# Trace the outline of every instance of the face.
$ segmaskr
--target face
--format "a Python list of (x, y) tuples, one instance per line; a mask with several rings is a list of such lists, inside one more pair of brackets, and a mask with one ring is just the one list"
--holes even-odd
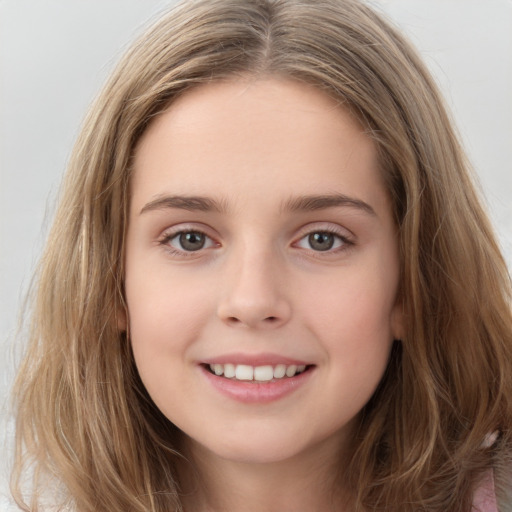
[(241, 461), (268, 462), (288, 459), (318, 448), (347, 441), (358, 414), (374, 392), (387, 366), (392, 340), (401, 334), (400, 308), (396, 303), (399, 269), (396, 232), (389, 201), (379, 169), (375, 146), (351, 115), (322, 92), (303, 84), (273, 80), (218, 82), (190, 90), (152, 123), (136, 149), (126, 253), (127, 327), (141, 379), (158, 408), (186, 434), (187, 442), (221, 458)]

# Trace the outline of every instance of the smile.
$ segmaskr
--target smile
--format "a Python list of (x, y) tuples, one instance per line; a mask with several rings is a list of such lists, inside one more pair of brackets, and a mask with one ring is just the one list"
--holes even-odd
[(268, 364), (263, 361), (255, 361), (252, 365), (246, 364), (209, 362), (198, 365), (203, 375), (211, 387), (222, 395), (230, 399), (247, 404), (263, 404), (276, 401), (296, 392), (311, 380), (316, 368), (316, 364), (292, 364), (292, 362)]
[(249, 365), (241, 364), (208, 364), (209, 370), (217, 376), (221, 376), (227, 378), (242, 381), (268, 382), (281, 379), (291, 378), (305, 371), (307, 367), (306, 365), (291, 365), (279, 364), (274, 366), (268, 365), (254, 367)]

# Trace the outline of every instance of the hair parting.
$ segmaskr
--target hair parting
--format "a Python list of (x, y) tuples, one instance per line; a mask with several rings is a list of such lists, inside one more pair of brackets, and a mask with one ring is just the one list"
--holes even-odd
[[(351, 462), (343, 473), (356, 494), (356, 511), (418, 511), (469, 512), (474, 484), (492, 467), (503, 510), (508, 510), (512, 462), (512, 348), (511, 281), (491, 227), (472, 182), (471, 171), (436, 86), (415, 51), (390, 23), (362, 2), (353, 0), (195, 0), (180, 3), (143, 34), (125, 55), (90, 110), (77, 141), (60, 196), (59, 208), (37, 274), (29, 317), (28, 348), (15, 385), (17, 424), (16, 459), (12, 482), (13, 493), (22, 511), (36, 511), (52, 488), (60, 490), (61, 510), (150, 512), (181, 511), (180, 482), (175, 463), (182, 456), (176, 443), (177, 430), (154, 405), (138, 376), (126, 328), (121, 328), (127, 315), (123, 292), (124, 249), (133, 155), (138, 141), (150, 123), (183, 93), (202, 84), (238, 78), (254, 80), (269, 76), (296, 80), (320, 89), (351, 111), (378, 147), (383, 175), (392, 202), (400, 239), (401, 276), (399, 297), (405, 316), (405, 336), (395, 343), (384, 379), (362, 413)], [(24, 499), (23, 474), (32, 466), (31, 503)], [(487, 435), (498, 430), (500, 435), (491, 447), (484, 444)]]

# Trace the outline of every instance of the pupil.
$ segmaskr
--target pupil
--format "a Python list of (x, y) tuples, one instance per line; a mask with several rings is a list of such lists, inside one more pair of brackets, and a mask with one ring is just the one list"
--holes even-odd
[(334, 236), (329, 233), (325, 233), (320, 232), (316, 233), (309, 234), (309, 243), (311, 247), (315, 250), (320, 251), (324, 251), (328, 250), (332, 248), (334, 244)]
[(196, 232), (187, 232), (185, 233), (181, 233), (179, 238), (180, 244), (182, 248), (188, 251), (196, 251), (201, 249), (204, 245), (205, 241), (205, 237), (202, 233)]

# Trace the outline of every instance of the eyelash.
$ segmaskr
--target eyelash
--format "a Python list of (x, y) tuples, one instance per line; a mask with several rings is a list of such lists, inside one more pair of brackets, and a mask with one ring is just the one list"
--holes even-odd
[[(193, 228), (187, 229), (181, 229), (177, 231), (165, 233), (158, 243), (166, 249), (172, 256), (188, 257), (192, 257), (202, 252), (203, 250), (220, 245), (202, 230)], [(302, 233), (300, 237), (291, 245), (297, 247), (300, 242), (314, 235), (327, 235), (335, 238), (333, 244), (338, 245), (334, 248), (330, 247), (325, 250), (316, 250), (310, 247), (305, 249), (311, 251), (315, 256), (325, 254), (326, 256), (347, 250), (354, 245), (354, 241), (334, 228), (324, 228), (320, 229), (310, 229)], [(209, 244), (207, 247), (203, 246), (196, 250), (187, 250), (183, 248), (179, 248), (173, 247), (170, 242), (185, 234), (193, 234), (205, 237), (205, 244)]]
[[(171, 255), (183, 257), (192, 257), (200, 253), (204, 250), (219, 244), (214, 241), (213, 238), (206, 234), (203, 230), (194, 228), (187, 229), (187, 228), (176, 231), (168, 232), (164, 233), (163, 237), (159, 241), (159, 245), (163, 246)], [(207, 248), (203, 246), (196, 250), (187, 250), (183, 248), (180, 249), (172, 246), (171, 242), (181, 236), (188, 234), (192, 234), (204, 236), (206, 241), (205, 244), (211, 243)]]
[[(326, 258), (329, 255), (337, 254), (340, 252), (348, 250), (350, 247), (354, 245), (354, 241), (345, 234), (342, 234), (339, 230), (332, 228), (326, 228), (312, 229), (310, 228), (301, 235), (293, 245), (296, 246), (302, 241), (313, 235), (326, 235), (334, 237), (334, 241), (333, 244), (339, 244), (335, 247), (330, 247), (325, 250), (315, 250), (312, 248), (307, 249), (311, 251), (318, 257), (324, 254)], [(311, 240), (307, 241), (310, 245)]]

